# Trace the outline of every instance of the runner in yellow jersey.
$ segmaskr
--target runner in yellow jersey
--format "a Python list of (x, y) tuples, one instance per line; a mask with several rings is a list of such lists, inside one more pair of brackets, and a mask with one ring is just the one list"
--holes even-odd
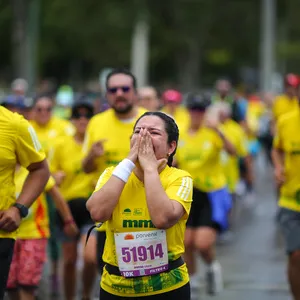
[[(66, 236), (63, 230), (63, 222), (58, 214), (59, 227), (58, 238), (62, 243), (63, 264), (64, 293), (66, 300), (71, 300), (75, 299), (76, 293), (76, 287), (78, 251), (79, 242), (82, 246), (82, 241), (86, 239), (86, 233), (93, 223), (89, 213), (86, 208), (86, 201), (93, 191), (95, 186), (94, 178), (95, 174), (85, 174), (82, 168), (83, 149), (82, 150), (85, 133), (88, 124), (93, 115), (93, 105), (83, 100), (74, 104), (71, 113), (71, 120), (75, 128), (75, 132), (74, 136), (68, 136), (60, 139), (51, 150), (50, 165), (50, 169), (57, 182), (62, 193), (69, 206), (76, 224), (80, 230), (80, 234), (75, 237), (71, 237)], [(96, 234), (89, 239), (89, 243), (84, 247), (83, 258), (84, 263), (82, 275), (82, 299), (89, 299), (93, 288), (97, 271), (96, 264)]]
[(272, 111), (273, 113), (273, 118), (275, 123), (277, 122), (280, 116), (284, 115), (284, 114), (298, 109), (298, 101), (296, 93), (297, 86), (299, 85), (299, 81), (298, 77), (294, 74), (287, 74), (285, 77), (285, 91), (283, 94), (279, 95), (274, 99)]
[(43, 147), (47, 155), (49, 150), (53, 145), (58, 137), (65, 136), (70, 136), (74, 134), (74, 128), (70, 122), (66, 120), (60, 119), (54, 116), (53, 115), (53, 101), (50, 97), (46, 96), (40, 96), (35, 99), (32, 114), (32, 118), (31, 123), (36, 132)]
[[(50, 235), (46, 199), (43, 192), (36, 200), (30, 208), (27, 217), (23, 219), (19, 228), (17, 235), (17, 239), (14, 248), (14, 252), (9, 274), (7, 285), (8, 294), (10, 299), (19, 299), (21, 300), (34, 299), (36, 290), (39, 286), (42, 275), (43, 269), (47, 256), (47, 241)], [(50, 177), (44, 190), (50, 193), (62, 217), (65, 221), (65, 225), (64, 229), (67, 235), (72, 236), (77, 234), (78, 230), (74, 222), (70, 211), (56, 185), (53, 177)], [(16, 195), (19, 196), (29, 171), (19, 165), (18, 166), (15, 173)]]
[(149, 87), (142, 87), (138, 89), (139, 105), (149, 111), (159, 111), (161, 107), (161, 103), (159, 98), (157, 90), (153, 87)]
[[(30, 121), (36, 132), (42, 145), (45, 150), (47, 157), (49, 156), (49, 151), (56, 142), (58, 138), (62, 137), (71, 136), (74, 134), (74, 128), (69, 121), (57, 118), (53, 114), (54, 101), (49, 95), (41, 95), (36, 98), (34, 104), (31, 115), (32, 115), (32, 120)], [(55, 209), (52, 201), (47, 193), (47, 198), (49, 210), (50, 226), (51, 235), (49, 240), (49, 244), (51, 264), (51, 282), (52, 286), (51, 290), (54, 294), (58, 293), (59, 288), (58, 285), (58, 264), (60, 252), (58, 243), (55, 235), (56, 233)]]
[(183, 96), (182, 95), (179, 91), (172, 89), (170, 89), (163, 92), (162, 97), (164, 104), (162, 111), (169, 115), (173, 117), (177, 124), (180, 130), (184, 129), (188, 124), (189, 117), (188, 114), (186, 107), (182, 105)]
[[(221, 159), (223, 166), (225, 175), (227, 180), (227, 184), (229, 191), (232, 195), (233, 199), (235, 194), (238, 182), (240, 181), (239, 158), (246, 159), (248, 155), (247, 144), (247, 138), (245, 133), (242, 127), (237, 123), (230, 118), (231, 114), (231, 109), (229, 104), (225, 103), (220, 103), (218, 108), (218, 112), (220, 119), (220, 128), (221, 130), (236, 149), (236, 155), (229, 155), (227, 151), (223, 150), (221, 154)], [(253, 179), (252, 173), (247, 176), (249, 183), (252, 183)], [(251, 168), (246, 171), (250, 172)]]
[(95, 192), (88, 201), (87, 206), (93, 219), (100, 222), (106, 222), (107, 238), (104, 253), (105, 266), (101, 281), (100, 299), (105, 300), (147, 296), (147, 299), (190, 299), (190, 292), (188, 271), (182, 257), (184, 250), (184, 237), (185, 225), (191, 206), (193, 185), (191, 176), (185, 171), (171, 167), (173, 158), (176, 151), (179, 132), (176, 124), (172, 118), (161, 112), (147, 112), (136, 122), (131, 140), (131, 149), (129, 155), (114, 168), (107, 168), (100, 177)]
[(205, 122), (205, 113), (206, 109), (211, 102), (210, 96), (205, 94), (189, 94), (187, 101), (187, 105), (190, 115), (190, 124), (188, 128), (181, 132), (176, 158), (179, 167), (187, 171), (192, 175), (194, 183), (193, 200), (191, 211), (187, 224), (185, 239), (186, 252), (185, 257), (190, 275), (194, 275), (196, 271), (195, 250), (201, 255), (207, 265), (206, 276), (207, 274), (207, 292), (210, 294), (215, 294), (221, 291), (223, 287), (223, 283), (220, 265), (216, 259), (214, 248), (218, 233), (225, 231), (228, 227), (228, 214), (231, 208), (231, 198), (227, 188), (227, 184), (226, 179), (221, 161), (221, 152), (225, 149), (230, 155), (235, 155), (235, 149), (223, 133), (217, 128), (216, 124), (212, 124), (212, 119), (206, 120), (210, 122), (209, 128)]
[(274, 139), (272, 155), (274, 167), (275, 176), (277, 183), (280, 188), (279, 195), (279, 210), (278, 219), (284, 237), (288, 259), (288, 278), (291, 290), (295, 300), (300, 299), (300, 288), (299, 284), (300, 268), (300, 187), (300, 137), (299, 133), (300, 129), (300, 107), (294, 111), (286, 114), (279, 118)]
[[(86, 135), (84, 148), (85, 158), (83, 162), (83, 169), (88, 173), (96, 171), (99, 173), (103, 172), (107, 167), (116, 165), (129, 153), (130, 137), (132, 133), (132, 128), (137, 118), (146, 111), (142, 108), (138, 107), (138, 100), (136, 88), (136, 79), (132, 73), (126, 70), (120, 69), (115, 69), (107, 76), (106, 83), (106, 95), (111, 108), (104, 112), (98, 114), (92, 118), (88, 126)], [(105, 238), (104, 226), (102, 226), (102, 231), (98, 232), (98, 254), (103, 249)], [(103, 266), (102, 256), (98, 255), (99, 271), (101, 274)]]
[[(16, 237), (16, 230), (20, 224), (21, 218), (25, 217), (28, 213), (28, 209), (43, 190), (49, 177), (49, 172), (44, 153), (33, 128), (23, 117), (16, 113), (13, 113), (0, 105), (0, 267), (0, 299), (3, 299), (4, 291), (6, 287), (6, 283), (13, 252), (14, 240)], [(19, 163), (29, 171), (27, 178), (18, 199), (16, 199), (15, 194), (14, 174), (17, 163)]]

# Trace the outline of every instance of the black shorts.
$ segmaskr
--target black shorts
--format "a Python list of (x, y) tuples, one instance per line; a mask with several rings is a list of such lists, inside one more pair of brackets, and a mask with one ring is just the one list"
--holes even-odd
[(186, 226), (191, 228), (206, 227), (210, 227), (218, 231), (220, 231), (220, 227), (218, 223), (213, 220), (212, 215), (212, 208), (208, 193), (200, 191), (200, 190), (194, 188), (193, 191), (193, 199), (190, 212), (189, 217), (187, 221)]
[(4, 293), (6, 289), (6, 287), (9, 271), (14, 249), (14, 245), (15, 241), (14, 239), (6, 238), (0, 238), (0, 300), (4, 299)]
[[(190, 300), (190, 285), (188, 282), (187, 284), (183, 286), (180, 288), (167, 292), (164, 293), (151, 296), (148, 296), (132, 297), (136, 300), (163, 300), (167, 299), (178, 300)], [(129, 299), (129, 297), (113, 295), (105, 291), (101, 288), (100, 291), (100, 300), (116, 300)]]
[[(68, 201), (67, 203), (69, 207), (74, 220), (81, 234), (86, 234), (88, 230), (94, 223), (91, 218), (89, 211), (86, 209), (86, 205), (87, 199), (83, 198), (78, 198)], [(58, 238), (62, 241), (68, 241), (71, 239), (64, 235), (63, 230), (64, 224), (63, 220), (58, 212), (56, 212), (56, 215), (58, 227)]]

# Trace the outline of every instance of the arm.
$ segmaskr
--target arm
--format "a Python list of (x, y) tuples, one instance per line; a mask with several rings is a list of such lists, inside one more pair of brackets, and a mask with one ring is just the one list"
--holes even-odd
[(237, 154), (237, 152), (234, 146), (224, 134), (218, 129), (216, 129), (216, 131), (219, 136), (222, 140), (223, 142), (224, 148), (228, 154), (233, 155), (231, 156), (236, 156)]
[(92, 195), (87, 202), (86, 206), (90, 214), (92, 219), (96, 222), (104, 222), (110, 219), (112, 215), (114, 209), (118, 203), (121, 194), (126, 183), (117, 177), (111, 176), (106, 182), (98, 191), (97, 188), (105, 180), (107, 169), (100, 177), (97, 185), (96, 190)]
[(177, 223), (181, 219), (185, 212), (183, 206), (178, 202), (169, 198), (162, 186), (159, 175), (157, 169), (153, 169), (149, 168), (144, 170), (144, 181), (147, 203), (148, 208), (151, 219), (153, 223), (157, 228), (162, 229), (167, 229), (171, 227)]
[(29, 208), (32, 204), (38, 197), (43, 191), (46, 184), (48, 180), (50, 175), (48, 165), (46, 160), (37, 163), (33, 163), (28, 166), (27, 168), (29, 172), (29, 173), (25, 181), (21, 192), (17, 200), (17, 202)]
[(48, 192), (51, 197), (51, 199), (53, 199), (55, 206), (64, 222), (64, 232), (69, 236), (76, 236), (79, 232), (77, 227), (75, 223), (69, 207), (67, 203), (65, 201), (57, 186), (55, 184)]
[(105, 140), (101, 140), (93, 144), (90, 150), (87, 155), (84, 159), (82, 165), (84, 172), (88, 174), (93, 172), (97, 170), (97, 166), (96, 161), (97, 158), (103, 156), (104, 154), (103, 142), (105, 142)]
[(140, 139), (138, 136), (134, 135), (131, 140), (131, 147), (128, 159), (123, 160), (114, 170), (113, 173), (111, 168), (106, 169), (104, 173), (100, 177), (97, 184), (95, 191), (92, 195), (87, 202), (87, 208), (90, 213), (93, 220), (97, 222), (104, 222), (110, 219), (112, 215), (114, 209), (118, 203), (119, 199), (127, 181), (129, 177), (135, 166), (134, 162), (135, 163), (137, 159), (139, 143)]

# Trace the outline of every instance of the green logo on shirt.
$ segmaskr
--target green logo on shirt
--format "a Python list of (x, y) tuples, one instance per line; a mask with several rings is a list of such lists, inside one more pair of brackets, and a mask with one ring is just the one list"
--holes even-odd
[(157, 228), (154, 225), (151, 220), (123, 220), (123, 228)]

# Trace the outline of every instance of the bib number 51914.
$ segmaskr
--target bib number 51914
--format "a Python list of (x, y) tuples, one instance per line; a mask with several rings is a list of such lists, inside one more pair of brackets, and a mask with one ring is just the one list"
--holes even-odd
[(151, 245), (147, 247), (143, 246), (133, 247), (123, 247), (121, 251), (122, 251), (122, 259), (124, 263), (136, 262), (140, 261), (143, 262), (149, 260), (153, 260), (157, 258), (163, 258), (164, 252), (163, 253), (163, 248), (161, 243), (158, 243), (160, 244)]

